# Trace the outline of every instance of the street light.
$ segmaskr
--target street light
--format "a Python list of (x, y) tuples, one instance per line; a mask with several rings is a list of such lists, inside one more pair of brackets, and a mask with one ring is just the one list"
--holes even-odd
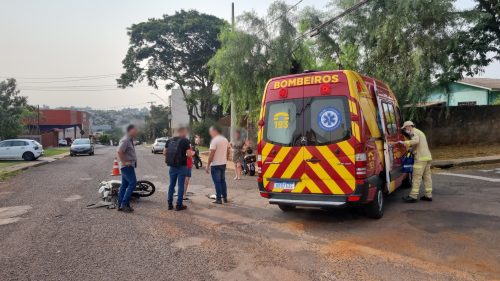
[(169, 104), (162, 98), (157, 94), (155, 93), (150, 93), (150, 94), (155, 96), (168, 106)]

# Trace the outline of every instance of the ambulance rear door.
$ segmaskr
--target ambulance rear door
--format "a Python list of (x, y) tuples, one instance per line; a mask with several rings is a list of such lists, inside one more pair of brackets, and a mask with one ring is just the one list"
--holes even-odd
[[(269, 89), (266, 95), (263, 137), (264, 145), (262, 149), (262, 168), (264, 188), (270, 192), (277, 192), (284, 193), (288, 192), (301, 193), (304, 187), (301, 178), (304, 172), (304, 161), (302, 146), (304, 121), (303, 120), (304, 109), (303, 92), (303, 87), (289, 87), (284, 90), (279, 89)], [(280, 90), (282, 91), (282, 95), (278, 94)]]

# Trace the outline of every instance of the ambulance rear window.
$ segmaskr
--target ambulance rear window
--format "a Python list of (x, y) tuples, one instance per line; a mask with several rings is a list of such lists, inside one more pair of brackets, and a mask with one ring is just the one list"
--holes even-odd
[(300, 138), (302, 134), (302, 124), (303, 122), (301, 117), (302, 113), (303, 103), (303, 99), (288, 99), (290, 100), (268, 103), (266, 111), (266, 120), (264, 131), (266, 141), (275, 144), (286, 146), (293, 146)]
[(325, 145), (335, 143), (350, 138), (351, 134), (351, 122), (347, 98), (343, 96), (332, 96), (328, 97), (317, 97), (305, 99), (304, 122), (305, 135), (307, 140), (307, 145), (311, 146), (318, 145)]

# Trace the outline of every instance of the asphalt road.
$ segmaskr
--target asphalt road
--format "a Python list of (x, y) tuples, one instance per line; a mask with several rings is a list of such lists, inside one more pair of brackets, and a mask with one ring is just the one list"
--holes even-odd
[(87, 205), (98, 200), (98, 181), (110, 179), (114, 148), (103, 148), (96, 150), (96, 155), (68, 158), (29, 170), (18, 176), (0, 184), (0, 280), (294, 280), (487, 280), (500, 279), (500, 182), (462, 176), (469, 175), (492, 179), (500, 179), (500, 165), (437, 172), (457, 173), (461, 176), (434, 174), (435, 201), (431, 203), (404, 204), (399, 200), (406, 191), (399, 191), (388, 197), (385, 216), (380, 220), (367, 219), (357, 210), (326, 211), (309, 209), (284, 214), (258, 195), (254, 177), (237, 182), (229, 180), (230, 205), (214, 206), (205, 195), (213, 193), (210, 178), (201, 171), (194, 171), (191, 190), (194, 194), (186, 212), (166, 211), (167, 170), (161, 155), (152, 155), (145, 147), (138, 150), (139, 158), (138, 178), (152, 180), (160, 191), (153, 196), (134, 203), (135, 213), (127, 214), (105, 209), (86, 209)]

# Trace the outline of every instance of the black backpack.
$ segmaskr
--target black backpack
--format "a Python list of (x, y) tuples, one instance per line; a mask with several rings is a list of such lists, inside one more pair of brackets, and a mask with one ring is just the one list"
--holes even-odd
[(182, 140), (182, 138), (178, 137), (174, 137), (167, 142), (166, 147), (166, 156), (165, 161), (168, 166), (173, 167), (179, 167), (180, 165), (180, 159), (181, 157), (179, 149), (179, 145)]

